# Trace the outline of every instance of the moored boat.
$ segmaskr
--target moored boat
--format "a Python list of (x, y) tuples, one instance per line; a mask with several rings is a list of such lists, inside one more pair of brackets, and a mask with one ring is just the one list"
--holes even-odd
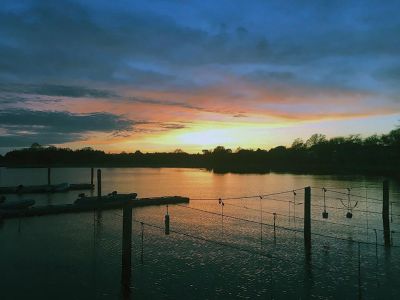
[(53, 191), (56, 192), (65, 192), (69, 191), (70, 187), (71, 186), (67, 183), (63, 183), (56, 185), (53, 187)]
[(34, 205), (35, 204), (35, 200), (29, 199), (24, 199), (22, 200), (5, 201), (2, 203), (0, 203), (0, 210), (7, 210), (24, 209)]
[(136, 199), (137, 195), (137, 193), (122, 194), (118, 194), (114, 192), (108, 195), (99, 197), (95, 196), (91, 197), (87, 197), (83, 194), (80, 194), (80, 196), (74, 203), (74, 204), (79, 205), (88, 205), (105, 204), (115, 202), (123, 201), (127, 201)]

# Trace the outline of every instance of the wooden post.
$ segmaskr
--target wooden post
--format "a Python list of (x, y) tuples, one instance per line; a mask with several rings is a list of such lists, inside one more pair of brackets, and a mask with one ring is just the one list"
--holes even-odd
[(130, 204), (126, 204), (123, 208), (123, 226), (122, 239), (123, 237), (122, 246), (122, 259), (121, 282), (124, 289), (128, 289), (131, 281), (131, 261), (132, 239), (132, 208)]
[(304, 238), (305, 252), (307, 261), (311, 260), (311, 188), (306, 186), (305, 190), (304, 203)]
[(51, 169), (49, 166), (47, 169), (47, 184), (50, 185), (51, 185)]
[(92, 166), (91, 171), (91, 186), (93, 186), (94, 180), (94, 169)]
[(99, 199), (101, 196), (101, 169), (98, 169), (97, 172), (97, 195)]
[(165, 235), (169, 235), (170, 229), (170, 218), (169, 214), (166, 214), (165, 217)]
[(386, 179), (383, 183), (383, 196), (382, 217), (383, 221), (384, 239), (384, 244), (386, 248), (390, 247), (390, 232), (389, 211), (389, 183)]

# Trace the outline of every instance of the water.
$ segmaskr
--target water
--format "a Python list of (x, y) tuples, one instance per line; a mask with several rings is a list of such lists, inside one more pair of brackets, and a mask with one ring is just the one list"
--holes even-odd
[[(172, 233), (166, 237), (163, 230), (166, 206), (158, 206), (134, 209), (134, 219), (150, 225), (143, 225), (143, 264), (141, 260), (141, 225), (135, 221), (133, 225), (133, 269), (132, 298), (147, 299), (212, 299), (253, 298), (296, 299), (312, 298), (333, 299), (353, 299), (358, 297), (360, 291), (363, 299), (400, 299), (400, 289), (397, 284), (400, 273), (400, 248), (394, 247), (389, 254), (381, 245), (374, 246), (376, 236), (379, 245), (383, 243), (381, 214), (382, 178), (357, 176), (319, 176), (282, 174), (248, 175), (227, 174), (221, 175), (198, 169), (161, 169), (105, 168), (103, 172), (103, 194), (116, 190), (121, 193), (137, 192), (140, 197), (174, 195), (188, 196), (194, 199), (209, 198), (213, 199), (266, 194), (297, 189), (296, 196), (291, 192), (270, 197), (232, 200), (224, 200), (224, 218), (221, 217), (222, 207), (217, 200), (191, 200), (189, 207), (169, 205)], [(1, 299), (117, 299), (121, 296), (120, 283), (122, 211), (108, 211), (6, 220), (0, 225), (0, 283)], [(47, 182), (47, 169), (4, 169), (0, 171), (0, 185), (42, 184)], [(312, 270), (306, 268), (302, 233), (303, 219), (304, 186), (312, 186)], [(52, 182), (90, 182), (90, 169), (61, 168), (52, 170)], [(399, 184), (393, 181), (391, 187), (393, 245), (400, 246), (400, 203)], [(38, 205), (72, 203), (79, 192), (57, 194), (22, 196), (35, 199)], [(346, 187), (353, 187), (351, 201), (353, 207), (353, 219), (346, 219), (347, 195), (327, 191), (328, 220), (322, 220), (323, 206), (323, 186), (346, 194)], [(358, 271), (358, 243), (347, 240), (360, 241), (360, 290)], [(275, 239), (272, 213), (277, 213)], [(365, 201), (365, 195), (376, 200)], [(21, 196), (7, 197), (16, 199)]]

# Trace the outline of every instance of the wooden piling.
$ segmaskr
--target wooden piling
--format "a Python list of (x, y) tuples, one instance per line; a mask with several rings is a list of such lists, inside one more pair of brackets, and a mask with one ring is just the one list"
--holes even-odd
[(273, 213), (273, 222), (274, 220), (273, 226), (274, 234), (274, 238), (276, 238), (276, 213)]
[(94, 179), (94, 169), (92, 166), (91, 171), (91, 181), (90, 182), (93, 187)]
[(131, 281), (131, 262), (132, 240), (132, 207), (130, 204), (126, 204), (123, 208), (123, 226), (122, 239), (123, 237), (122, 246), (122, 259), (121, 280), (121, 284), (125, 289), (129, 288)]
[(166, 214), (165, 217), (165, 235), (169, 235), (170, 229), (170, 218), (169, 214)]
[(389, 248), (391, 244), (390, 233), (389, 210), (389, 183), (386, 179), (383, 183), (383, 196), (382, 217), (383, 221), (384, 239), (384, 243), (385, 247)]
[(51, 169), (49, 166), (47, 169), (47, 184), (50, 185), (51, 185)]
[(98, 169), (97, 172), (97, 195), (100, 199), (101, 195), (101, 169)]
[(311, 188), (306, 186), (305, 190), (304, 203), (304, 242), (306, 258), (308, 260), (312, 259), (311, 258)]

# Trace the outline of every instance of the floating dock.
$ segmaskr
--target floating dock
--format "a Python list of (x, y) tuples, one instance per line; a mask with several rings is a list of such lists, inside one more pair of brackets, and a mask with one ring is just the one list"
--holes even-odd
[(24, 186), (24, 185), (5, 187), (0, 187), (0, 194), (20, 194), (43, 193), (55, 193), (72, 191), (77, 190), (93, 190), (95, 185), (88, 183), (79, 183), (77, 184), (68, 184), (46, 185), (38, 185)]
[[(71, 213), (76, 213), (97, 210), (104, 210), (121, 208), (127, 205), (131, 206), (132, 208), (156, 205), (161, 205), (185, 203), (189, 203), (189, 197), (172, 196), (136, 199), (136, 194), (118, 194), (118, 197), (114, 197), (112, 202), (113, 196), (103, 196), (99, 198), (97, 202), (90, 201), (84, 204), (82, 203), (41, 206), (34, 206), (29, 208), (16, 210), (0, 210), (0, 218), (6, 219), (11, 218), (16, 218), (49, 215)], [(90, 198), (98, 198), (96, 197), (87, 197)]]

